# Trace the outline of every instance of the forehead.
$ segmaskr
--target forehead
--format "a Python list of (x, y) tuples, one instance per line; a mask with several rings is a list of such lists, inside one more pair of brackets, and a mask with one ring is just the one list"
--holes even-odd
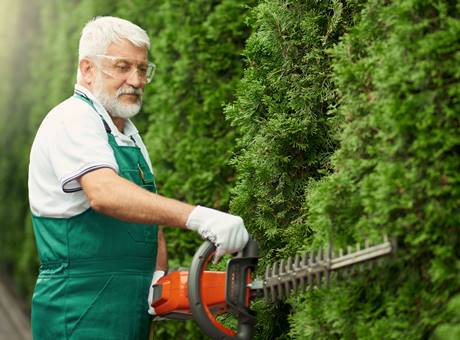
[(108, 55), (120, 57), (142, 61), (147, 61), (147, 52), (146, 48), (133, 45), (132, 43), (125, 39), (123, 39), (120, 41), (115, 43), (111, 43), (107, 49), (105, 54)]

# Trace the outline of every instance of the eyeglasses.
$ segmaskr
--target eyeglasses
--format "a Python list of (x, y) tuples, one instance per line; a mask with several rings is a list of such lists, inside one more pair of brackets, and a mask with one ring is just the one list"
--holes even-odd
[(102, 72), (116, 79), (121, 80), (129, 78), (132, 74), (136, 71), (141, 80), (146, 83), (150, 83), (154, 76), (156, 65), (150, 62), (140, 62), (136, 60), (123, 57), (112, 56), (108, 55), (97, 55), (94, 57), (105, 60), (105, 62), (102, 66)]

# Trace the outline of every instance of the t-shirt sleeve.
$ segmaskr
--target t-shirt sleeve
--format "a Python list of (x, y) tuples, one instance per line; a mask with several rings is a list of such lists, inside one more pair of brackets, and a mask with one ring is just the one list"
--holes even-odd
[(113, 151), (108, 142), (107, 133), (104, 128), (101, 117), (96, 112), (87, 112), (83, 111), (77, 115), (70, 117), (64, 114), (56, 123), (54, 136), (48, 145), (49, 158), (56, 175), (60, 182), (64, 192), (74, 192), (82, 189), (78, 181), (81, 176), (91, 171), (101, 168), (111, 168), (118, 172), (118, 167), (114, 156)]

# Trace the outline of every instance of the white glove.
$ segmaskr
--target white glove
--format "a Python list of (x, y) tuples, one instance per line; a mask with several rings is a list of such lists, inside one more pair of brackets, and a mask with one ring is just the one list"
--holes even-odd
[(225, 213), (212, 209), (200, 206), (196, 206), (192, 211), (188, 217), (186, 224), (187, 228), (198, 232), (202, 238), (210, 240), (216, 247), (216, 252), (214, 262), (215, 264), (225, 253), (233, 253), (241, 251), (245, 246), (249, 238), (249, 235), (244, 225), (244, 223), (241, 217)]
[(153, 286), (159, 279), (165, 275), (165, 271), (155, 271), (153, 275), (149, 290), (148, 301), (148, 307), (149, 305), (148, 313), (152, 315), (156, 315), (155, 309), (152, 306), (153, 293), (154, 289)]

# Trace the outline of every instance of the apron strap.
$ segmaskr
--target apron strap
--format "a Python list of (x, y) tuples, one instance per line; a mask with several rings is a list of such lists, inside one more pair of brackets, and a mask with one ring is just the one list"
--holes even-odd
[(130, 138), (133, 142), (136, 147), (140, 147), (137, 145), (137, 143), (133, 136), (130, 136)]

